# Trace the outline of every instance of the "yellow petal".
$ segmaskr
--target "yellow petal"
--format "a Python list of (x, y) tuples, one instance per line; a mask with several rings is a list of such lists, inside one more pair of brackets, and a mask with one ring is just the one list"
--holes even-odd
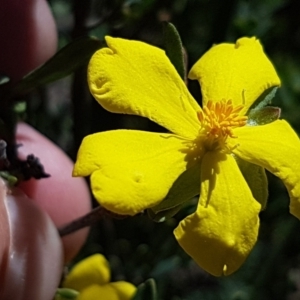
[(300, 142), (298, 137), (294, 131), (286, 121), (282, 120), (278, 120), (268, 124), (260, 126), (246, 126), (234, 129), (234, 135), (238, 137), (237, 139), (228, 139), (229, 147), (234, 147), (233, 152), (234, 154), (247, 161), (261, 166), (269, 171), (282, 180), (288, 190), (290, 198), (290, 212), (298, 218), (300, 219)]
[(123, 300), (123, 299), (119, 297), (116, 291), (111, 285), (112, 284), (100, 285), (102, 286), (93, 284), (81, 292), (76, 299), (77, 300)]
[(189, 78), (196, 79), (200, 82), (204, 106), (208, 100), (219, 101), (223, 99), (228, 100), (232, 100), (234, 105), (244, 104), (246, 108), (241, 112), (245, 114), (248, 109), (259, 96), (267, 89), (271, 87), (280, 85), (280, 80), (272, 64), (264, 53), (260, 42), (254, 37), (250, 38), (241, 38), (234, 44), (225, 43), (214, 46), (200, 58), (192, 68), (189, 74)]
[(64, 287), (74, 289), (80, 292), (89, 286), (93, 284), (102, 285), (108, 283), (110, 280), (110, 270), (108, 262), (104, 256), (100, 254), (95, 254), (84, 259), (75, 265), (70, 272), (66, 278), (63, 284)]
[(215, 152), (208, 152), (203, 159), (201, 173), (201, 181), (202, 179), (200, 200), (196, 212), (184, 219), (174, 231), (175, 236), (182, 248), (205, 270), (214, 276), (228, 275), (237, 270), (245, 260), (256, 242), (258, 232), (259, 222), (258, 214), (260, 210), (260, 205), (253, 197), (234, 159), (231, 155), (226, 155)]
[(73, 176), (86, 176), (92, 173), (91, 178), (91, 183), (92, 191), (95, 197), (99, 202), (105, 208), (118, 214), (133, 215), (145, 209), (156, 205), (165, 198), (177, 177), (186, 170), (188, 162), (191, 159), (187, 153), (187, 149), (186, 141), (174, 135), (130, 130), (114, 130), (95, 134), (85, 137), (80, 147), (74, 169)]
[(109, 48), (103, 48), (95, 53), (90, 62), (88, 70), (88, 79), (90, 90), (94, 97), (103, 107), (109, 111), (117, 113), (131, 114), (146, 117), (166, 128), (173, 133), (187, 137), (193, 137), (197, 135), (199, 124), (196, 112), (201, 109), (188, 91), (184, 83), (162, 49), (141, 42), (109, 37), (106, 37), (106, 41)]
[(114, 282), (110, 283), (110, 286), (114, 288), (119, 297), (118, 299), (121, 300), (127, 300), (132, 299), (132, 298), (136, 292), (137, 288), (132, 284), (128, 282), (122, 281), (117, 281), (119, 282)]

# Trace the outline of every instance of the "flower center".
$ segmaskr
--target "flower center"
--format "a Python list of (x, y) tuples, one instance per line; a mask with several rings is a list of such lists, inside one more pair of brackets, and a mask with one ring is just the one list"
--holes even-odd
[(232, 129), (246, 125), (247, 120), (247, 116), (242, 116), (238, 113), (243, 109), (243, 105), (239, 105), (234, 107), (231, 100), (216, 102), (208, 101), (207, 104), (203, 108), (203, 110), (198, 112), (197, 115), (201, 125), (199, 132), (199, 138), (203, 141), (205, 146), (208, 150), (212, 150), (217, 148), (226, 146), (225, 142), (228, 136), (232, 138), (236, 138), (233, 133)]

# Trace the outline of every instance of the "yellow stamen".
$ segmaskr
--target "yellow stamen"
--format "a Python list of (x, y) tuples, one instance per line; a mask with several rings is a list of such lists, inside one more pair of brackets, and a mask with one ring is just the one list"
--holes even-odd
[(242, 116), (238, 113), (243, 109), (243, 105), (239, 105), (234, 107), (231, 100), (224, 101), (216, 102), (208, 101), (206, 105), (203, 108), (203, 110), (197, 113), (198, 118), (201, 125), (200, 132), (200, 136), (206, 136), (207, 143), (205, 143), (209, 145), (209, 148), (217, 146), (216, 144), (223, 145), (228, 136), (235, 139), (232, 129), (246, 125), (247, 120), (247, 116)]

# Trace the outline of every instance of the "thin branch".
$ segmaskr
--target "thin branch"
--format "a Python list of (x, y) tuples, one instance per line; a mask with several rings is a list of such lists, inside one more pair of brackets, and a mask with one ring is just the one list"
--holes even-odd
[(70, 223), (58, 228), (59, 235), (62, 237), (66, 235), (70, 234), (83, 228), (86, 227), (90, 226), (96, 223), (102, 219), (107, 216), (112, 217), (116, 219), (123, 219), (129, 217), (126, 215), (119, 215), (109, 211), (104, 208), (100, 206), (91, 211), (91, 212), (80, 218), (75, 220)]

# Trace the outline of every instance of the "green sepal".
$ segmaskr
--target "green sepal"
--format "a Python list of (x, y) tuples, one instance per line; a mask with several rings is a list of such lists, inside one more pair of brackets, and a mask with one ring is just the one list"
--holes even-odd
[(103, 43), (99, 40), (93, 37), (83, 37), (73, 41), (64, 47), (56, 54), (45, 63), (41, 66), (31, 72), (24, 77), (13, 87), (11, 92), (9, 96), (11, 97), (25, 94), (38, 87), (49, 83), (67, 76), (74, 72), (78, 68), (82, 66), (87, 64), (90, 58), (94, 52), (103, 46)]
[(247, 124), (251, 126), (264, 125), (273, 122), (278, 119), (279, 119), (281, 114), (281, 110), (279, 107), (267, 106), (260, 109), (254, 109), (249, 112), (248, 117)]
[(266, 208), (268, 197), (268, 180), (266, 174), (265, 169), (260, 166), (253, 164), (252, 164), (237, 157), (235, 157), (241, 172), (243, 175), (251, 191), (253, 196), (261, 205), (261, 210), (264, 210)]
[(165, 211), (183, 204), (199, 194), (200, 192), (200, 162), (189, 168), (179, 176), (172, 186), (167, 195), (165, 199), (157, 205), (151, 208), (154, 213), (156, 214), (161, 211)]
[(78, 297), (79, 293), (78, 291), (68, 288), (58, 288), (56, 292), (55, 299), (56, 300), (61, 300), (74, 299), (74, 300)]
[(155, 213), (151, 208), (146, 210), (149, 218), (156, 222), (163, 222), (166, 220), (171, 218), (180, 211), (183, 206), (184, 205), (179, 205), (169, 209), (161, 211)]
[(166, 54), (176, 69), (181, 78), (185, 81), (186, 81), (186, 72), (184, 54), (182, 42), (179, 34), (175, 26), (171, 23), (167, 22), (163, 22), (163, 30), (164, 46)]
[(270, 104), (273, 98), (274, 98), (278, 88), (278, 86), (273, 86), (273, 87), (266, 89), (251, 106), (248, 111), (247, 115), (248, 115), (254, 110), (259, 110), (266, 106)]
[(157, 289), (156, 285), (155, 280), (151, 278), (151, 279), (146, 280), (145, 282), (141, 284), (137, 287), (137, 291), (132, 300), (157, 300)]

